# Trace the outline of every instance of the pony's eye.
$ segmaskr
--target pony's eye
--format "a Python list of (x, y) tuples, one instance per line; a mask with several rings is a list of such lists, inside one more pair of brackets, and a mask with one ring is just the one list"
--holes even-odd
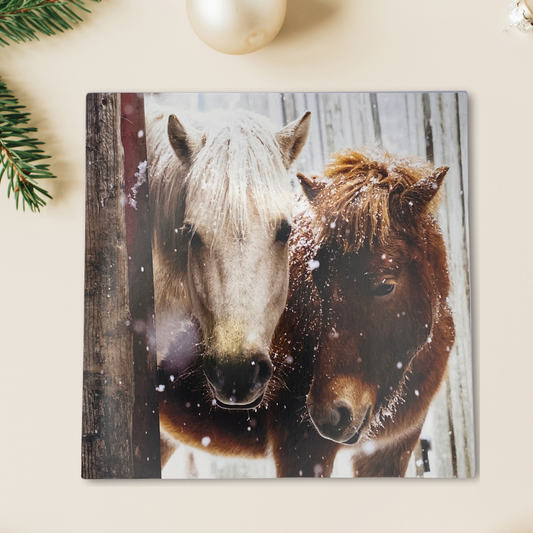
[(291, 233), (292, 227), (290, 223), (285, 219), (283, 219), (276, 233), (276, 241), (283, 243), (287, 243)]
[(185, 223), (182, 229), (185, 237), (189, 240), (189, 244), (194, 247), (199, 247), (203, 245), (203, 241), (197, 232), (193, 228), (190, 223)]
[(190, 245), (194, 247), (199, 247), (203, 245), (203, 242), (201, 238), (197, 232), (194, 232), (190, 240)]
[(385, 281), (379, 285), (375, 288), (374, 288), (372, 292), (374, 296), (381, 297), (386, 296), (390, 294), (395, 290), (396, 284)]

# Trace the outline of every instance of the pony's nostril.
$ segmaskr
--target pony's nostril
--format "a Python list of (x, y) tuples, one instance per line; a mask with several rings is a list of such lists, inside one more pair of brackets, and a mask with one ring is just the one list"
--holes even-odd
[(257, 372), (255, 377), (255, 381), (262, 386), (268, 382), (272, 376), (273, 370), (273, 366), (269, 358), (267, 358), (256, 362)]
[(353, 419), (352, 412), (350, 408), (343, 406), (337, 408), (339, 420), (336, 426), (339, 431), (343, 431), (349, 427), (352, 423)]
[(237, 407), (246, 408), (252, 405), (259, 404), (262, 398), (273, 372), (273, 367), (268, 355), (259, 353), (251, 357), (243, 357), (230, 360), (217, 361), (214, 356), (205, 356), (203, 363), (205, 375), (218, 405), (226, 407)]
[(319, 406), (318, 409), (314, 402), (308, 400), (308, 409), (310, 417), (319, 433), (324, 437), (339, 443), (350, 444), (354, 444), (358, 442), (362, 433), (367, 426), (369, 422), (372, 410), (372, 405), (368, 404), (357, 406), (355, 410), (347, 401), (338, 401), (326, 407)]
[(356, 430), (354, 422), (353, 410), (347, 402), (340, 401), (332, 404), (328, 407), (317, 407), (312, 403), (308, 404), (309, 412), (311, 418), (319, 432), (324, 437), (338, 442), (342, 442), (351, 437)]

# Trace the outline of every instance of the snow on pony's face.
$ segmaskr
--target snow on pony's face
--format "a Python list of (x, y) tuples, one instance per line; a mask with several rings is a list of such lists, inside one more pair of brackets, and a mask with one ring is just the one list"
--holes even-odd
[(339, 443), (354, 444), (363, 441), (404, 398), (406, 377), (412, 360), (420, 350), (432, 343), (432, 331), (441, 313), (439, 307), (448, 291), (445, 249), (441, 235), (430, 213), (431, 204), (448, 170), (446, 166), (434, 170), (426, 164), (379, 153), (349, 152), (337, 156), (326, 170), (327, 183), (300, 177), (301, 183), (314, 208), (319, 250), (309, 266), (313, 280), (322, 300), (323, 324), (320, 349), (314, 363), (314, 378), (307, 400), (310, 417), (321, 436)]
[[(193, 155), (185, 182), (185, 208), (183, 224), (180, 229), (187, 245), (187, 285), (192, 314), (198, 319), (204, 338), (203, 367), (212, 392), (219, 406), (226, 408), (248, 408), (260, 403), (272, 373), (269, 349), (276, 325), (284, 309), (288, 291), (289, 273), (289, 254), (287, 242), (291, 231), (293, 200), (289, 168), (303, 146), (308, 135), (309, 114), (276, 133), (264, 118), (250, 113), (213, 115), (203, 135), (189, 136), (181, 124), (171, 117), (169, 121), (169, 138), (178, 158), (185, 152)], [(202, 139), (194, 146), (186, 146), (195, 137)]]

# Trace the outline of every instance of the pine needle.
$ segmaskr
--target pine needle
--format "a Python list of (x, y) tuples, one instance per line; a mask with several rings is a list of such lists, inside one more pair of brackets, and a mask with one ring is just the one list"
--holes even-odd
[[(23, 107), (0, 79), (0, 184), (5, 175), (8, 181), (8, 199), (13, 192), (17, 209), (21, 200), (24, 211), (27, 204), (32, 211), (40, 211), (40, 207), (47, 205), (43, 197), (52, 198), (48, 192), (37, 184), (37, 180), (55, 178), (49, 169), (49, 165), (40, 162), (50, 157), (39, 148), (43, 143), (29, 135), (36, 132), (36, 128), (27, 126), (30, 114), (22, 112)], [(39, 39), (38, 34), (51, 35), (70, 29), (82, 20), (75, 10), (89, 12), (82, 0), (0, 0), (0, 46), (7, 46), (13, 42), (18, 43)], [(89, 0), (97, 3), (102, 0)]]
[(55, 176), (50, 172), (48, 164), (41, 163), (42, 160), (50, 158), (38, 147), (44, 143), (34, 138), (29, 134), (36, 132), (36, 128), (28, 126), (29, 114), (22, 112), (24, 108), (7, 88), (5, 84), (0, 80), (0, 184), (5, 175), (8, 182), (8, 199), (13, 192), (17, 209), (21, 200), (24, 211), (27, 204), (31, 211), (40, 211), (40, 207), (47, 205), (42, 197), (52, 198), (48, 192), (37, 184), (37, 180), (54, 178)]
[[(74, 9), (78, 9), (85, 12), (89, 12), (82, 0), (0, 0), (0, 46), (10, 45), (10, 41), (18, 43), (38, 39), (38, 34), (51, 35), (70, 29), (76, 24), (82, 20)], [(89, 0), (95, 2), (100, 2), (100, 0)]]

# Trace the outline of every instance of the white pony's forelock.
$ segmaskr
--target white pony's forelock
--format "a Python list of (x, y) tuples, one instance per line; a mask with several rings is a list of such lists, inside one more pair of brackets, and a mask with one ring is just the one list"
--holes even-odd
[(233, 227), (236, 234), (245, 235), (252, 215), (258, 215), (262, 225), (273, 225), (283, 217), (291, 221), (293, 200), (290, 181), (271, 123), (259, 115), (245, 111), (229, 113), (213, 113), (208, 117), (205, 129), (205, 143), (196, 155), (184, 184), (187, 191), (186, 205), (189, 222), (196, 227), (202, 225), (213, 231), (213, 238), (223, 230)]

